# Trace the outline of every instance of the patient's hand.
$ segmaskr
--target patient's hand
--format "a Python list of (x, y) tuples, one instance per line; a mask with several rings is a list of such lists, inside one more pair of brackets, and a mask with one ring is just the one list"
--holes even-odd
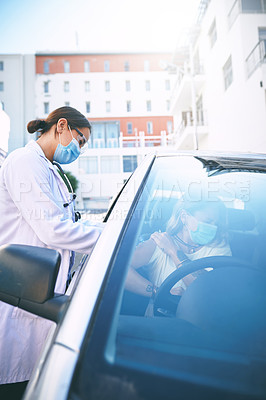
[(177, 256), (177, 250), (179, 249), (177, 245), (174, 243), (172, 239), (168, 233), (162, 233), (156, 232), (151, 235), (151, 239), (153, 239), (157, 246), (165, 253), (172, 258), (176, 265), (177, 265), (181, 262), (180, 261)]
[(178, 287), (173, 287), (170, 291), (171, 294), (173, 295), (177, 295), (182, 296), (184, 292), (184, 289), (180, 286)]

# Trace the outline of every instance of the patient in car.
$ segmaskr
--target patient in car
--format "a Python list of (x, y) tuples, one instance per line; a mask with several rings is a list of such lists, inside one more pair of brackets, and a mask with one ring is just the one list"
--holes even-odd
[[(207, 201), (188, 202), (181, 198), (176, 205), (172, 215), (167, 224), (165, 233), (157, 232), (152, 234), (148, 240), (139, 244), (136, 248), (128, 274), (126, 284), (126, 289), (132, 292), (148, 297), (153, 297), (157, 289), (168, 276), (187, 261), (212, 256), (231, 256), (231, 251), (225, 234), (226, 208), (222, 202), (218, 199)], [(183, 292), (192, 281), (197, 278), (191, 274), (185, 277), (181, 280), (172, 288), (171, 293), (175, 295), (182, 295)], [(145, 277), (139, 274), (137, 270), (145, 265)]]

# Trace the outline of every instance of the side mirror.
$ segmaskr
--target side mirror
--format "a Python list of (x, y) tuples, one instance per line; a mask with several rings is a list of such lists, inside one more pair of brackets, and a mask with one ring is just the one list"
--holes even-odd
[(58, 322), (61, 316), (66, 303), (69, 297), (64, 295), (55, 295), (54, 290), (56, 281), (59, 270), (61, 259), (60, 253), (55, 250), (34, 246), (10, 244), (0, 247), (0, 300), (9, 304), (20, 308), (45, 318)]

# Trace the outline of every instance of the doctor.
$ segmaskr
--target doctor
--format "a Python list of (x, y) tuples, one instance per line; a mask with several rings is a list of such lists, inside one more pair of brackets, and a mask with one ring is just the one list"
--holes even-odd
[[(40, 132), (40, 137), (36, 142), (32, 140), (23, 148), (15, 150), (7, 157), (0, 170), (0, 213), (1, 217), (0, 234), (0, 245), (13, 243), (45, 247), (58, 250), (61, 254), (62, 259), (55, 289), (57, 293), (64, 293), (69, 269), (72, 261), (71, 250), (89, 254), (101, 233), (101, 228), (86, 225), (80, 222), (75, 222), (73, 200), (53, 161), (64, 164), (73, 162), (80, 154), (89, 139), (91, 127), (89, 121), (76, 109), (69, 107), (61, 107), (52, 112), (45, 120), (35, 120), (28, 123), (27, 128), (29, 133)], [(28, 381), (51, 326), (51, 322), (4, 303), (0, 301), (0, 392), (7, 387), (5, 384)]]

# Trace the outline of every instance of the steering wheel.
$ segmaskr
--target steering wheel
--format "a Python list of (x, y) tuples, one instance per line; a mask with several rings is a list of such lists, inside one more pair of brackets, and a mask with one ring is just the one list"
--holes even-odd
[[(252, 268), (252, 265), (240, 259), (234, 257), (228, 256), (213, 256), (201, 258), (193, 261), (187, 261), (180, 267), (174, 271), (166, 278), (158, 289), (155, 296), (154, 301), (154, 315), (159, 316), (175, 316), (176, 309), (179, 301), (181, 296), (172, 295), (170, 291), (175, 284), (186, 276), (201, 269), (210, 268), (214, 269), (218, 268), (227, 267)], [(209, 272), (203, 271), (207, 273)]]

